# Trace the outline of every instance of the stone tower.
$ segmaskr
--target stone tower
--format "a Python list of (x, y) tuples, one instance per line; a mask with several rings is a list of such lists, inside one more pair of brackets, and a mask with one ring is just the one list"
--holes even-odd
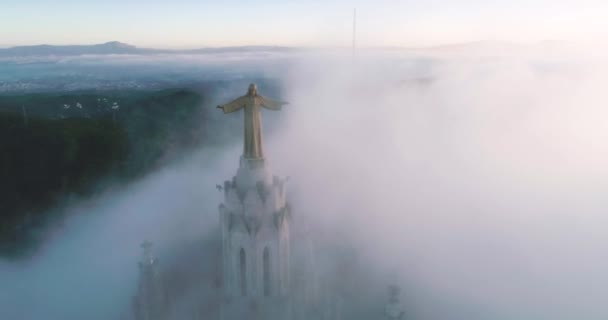
[[(291, 319), (290, 280), (290, 209), (286, 199), (286, 180), (273, 176), (261, 152), (255, 157), (246, 157), (251, 154), (245, 146), (236, 175), (230, 180), (225, 181), (223, 188), (224, 202), (219, 206), (222, 242), (223, 294), (221, 313), (222, 320), (237, 319)], [(261, 151), (261, 136), (258, 125), (253, 132), (245, 132), (245, 143), (247, 144), (247, 134), (253, 134), (258, 137)], [(241, 101), (242, 105), (231, 106), (232, 109), (250, 107), (247, 101)], [(254, 104), (258, 101), (256, 90), (250, 102)], [(246, 119), (252, 115), (244, 112)], [(262, 102), (271, 100), (263, 97)], [(234, 101), (227, 105), (235, 104)]]
[(133, 298), (133, 304), (134, 318), (137, 320), (161, 320), (165, 319), (167, 308), (166, 310), (167, 301), (160, 277), (157, 260), (152, 254), (151, 250), (152, 244), (147, 241), (142, 243), (143, 253), (142, 259), (139, 263), (139, 283), (137, 293)]
[(393, 285), (389, 287), (389, 298), (388, 302), (385, 306), (384, 313), (385, 319), (398, 320), (403, 320), (405, 314), (402, 308), (400, 300), (400, 295), (401, 289), (397, 286)]

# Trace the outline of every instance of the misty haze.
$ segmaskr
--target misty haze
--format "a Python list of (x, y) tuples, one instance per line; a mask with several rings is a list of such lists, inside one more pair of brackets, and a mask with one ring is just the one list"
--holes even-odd
[[(330, 1), (326, 4), (265, 2), (256, 5), (179, 1), (175, 4), (151, 1), (146, 8), (111, 0), (104, 4), (56, 4), (41, 0), (27, 4), (9, 0), (0, 37), (0, 192), (0, 319), (115, 319), (119, 320), (244, 319), (292, 320), (401, 319), (604, 319), (608, 317), (608, 143), (608, 90), (608, 46), (600, 40), (608, 28), (604, 20), (608, 6), (598, 1), (533, 1), (519, 6), (464, 1), (457, 6), (438, 0), (434, 9), (422, 3)], [(31, 12), (46, 11), (58, 19), (39, 18)], [(79, 15), (80, 29), (69, 23)]]

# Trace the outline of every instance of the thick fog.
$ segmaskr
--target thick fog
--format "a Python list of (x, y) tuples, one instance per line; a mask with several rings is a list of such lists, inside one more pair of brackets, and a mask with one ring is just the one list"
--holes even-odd
[[(354, 57), (340, 53), (312, 53), (294, 59), (281, 78), (283, 97), (291, 103), (278, 113), (263, 112), (277, 127), (266, 131), (266, 154), (275, 173), (289, 176), (295, 224), (304, 217), (314, 226), (332, 233), (316, 246), (333, 246), (337, 241), (357, 250), (358, 263), (378, 288), (360, 288), (362, 298), (393, 283), (402, 287), (402, 302), (409, 319), (604, 319), (608, 314), (604, 299), (608, 296), (608, 238), (605, 234), (608, 178), (608, 135), (605, 82), (608, 69), (597, 53), (544, 48), (484, 51), (465, 48), (454, 50), (374, 52), (362, 50)], [(153, 240), (160, 258), (182, 243), (192, 243), (217, 231), (217, 207), (222, 198), (214, 185), (231, 177), (237, 168), (240, 144), (229, 144), (225, 150), (205, 150), (169, 166), (132, 185), (81, 201), (66, 210), (80, 213), (59, 228), (34, 258), (18, 262), (0, 261), (0, 319), (119, 319), (130, 313), (130, 298), (135, 292), (140, 241)], [(368, 306), (382, 311), (384, 300), (373, 297)], [(221, 92), (221, 97), (241, 95), (245, 91)]]
[(409, 317), (433, 319), (601, 319), (608, 315), (605, 299), (608, 295), (608, 238), (605, 234), (608, 178), (607, 112), (608, 93), (603, 88), (607, 73), (604, 62), (591, 52), (541, 47), (490, 51), (419, 53), (360, 54), (354, 61), (343, 57), (309, 59), (293, 69), (287, 82), (289, 105), (284, 133), (273, 137), (272, 160), (298, 184), (297, 208), (329, 225), (359, 249), (361, 264), (368, 268), (370, 275), (401, 285)]
[(161, 257), (168, 256), (176, 243), (183, 245), (204, 239), (217, 225), (217, 208), (219, 197), (214, 182), (231, 173), (218, 171), (220, 157), (197, 154), (180, 163), (169, 166), (130, 186), (113, 190), (88, 200), (83, 200), (68, 209), (74, 215), (56, 230), (37, 255), (25, 261), (14, 262), (0, 261), (0, 319), (131, 319), (131, 297), (136, 293), (137, 277), (137, 264), (142, 254), (140, 244), (145, 240), (154, 241), (155, 253)]

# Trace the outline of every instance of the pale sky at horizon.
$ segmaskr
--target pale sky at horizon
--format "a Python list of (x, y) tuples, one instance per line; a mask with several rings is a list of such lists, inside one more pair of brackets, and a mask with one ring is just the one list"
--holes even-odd
[(344, 0), (312, 1), (269, 0), (265, 1), (147, 0), (106, 0), (102, 1), (84, 0), (0, 0), (0, 46), (40, 44), (88, 44), (119, 41), (143, 47), (172, 48), (186, 48), (210, 46), (249, 45), (323, 46), (350, 46), (352, 30), (352, 9), (357, 8), (357, 37), (359, 46), (423, 46), (483, 40), (522, 42), (533, 42), (547, 40), (603, 41), (608, 35), (608, 1), (592, 0), (513, 0), (509, 1), (475, 0), (452, 1), (448, 0), (406, 0), (348, 1)]

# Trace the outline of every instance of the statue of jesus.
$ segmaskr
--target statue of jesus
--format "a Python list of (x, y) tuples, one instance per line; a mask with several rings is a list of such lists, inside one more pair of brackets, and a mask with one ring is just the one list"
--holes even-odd
[(252, 83), (249, 86), (247, 94), (228, 103), (217, 107), (223, 110), (224, 114), (238, 111), (244, 108), (244, 144), (243, 157), (247, 159), (263, 159), (263, 152), (261, 130), (261, 123), (260, 106), (272, 110), (280, 110), (283, 105), (287, 104), (286, 102), (276, 101), (262, 96), (258, 94), (256, 85)]

